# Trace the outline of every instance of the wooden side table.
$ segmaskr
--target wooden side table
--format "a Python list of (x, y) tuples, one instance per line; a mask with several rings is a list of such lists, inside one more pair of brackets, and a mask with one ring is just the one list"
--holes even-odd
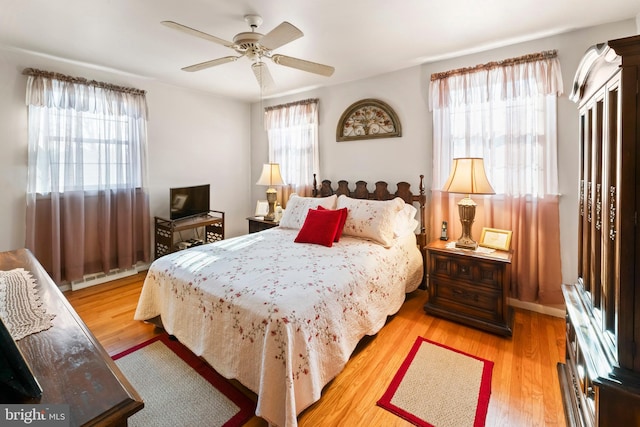
[(513, 317), (511, 308), (507, 303), (510, 280), (510, 266), (513, 252), (497, 251), (489, 253), (454, 248), (452, 243), (438, 240), (427, 245), (428, 273), (428, 300), (424, 307), (426, 313), (449, 319), (490, 332), (506, 336), (512, 336)]
[(261, 231), (278, 226), (279, 222), (272, 221), (268, 221), (258, 217), (247, 217), (249, 228), (249, 233), (253, 233)]

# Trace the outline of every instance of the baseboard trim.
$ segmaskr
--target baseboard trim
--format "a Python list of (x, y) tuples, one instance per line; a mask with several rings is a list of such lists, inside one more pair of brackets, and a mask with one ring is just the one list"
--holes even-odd
[(100, 273), (87, 275), (81, 280), (72, 282), (66, 285), (70, 290), (74, 291), (86, 288), (119, 279), (128, 277), (136, 274), (149, 268), (149, 264), (139, 264), (137, 265), (125, 270), (117, 269), (111, 271), (107, 273)]
[(521, 301), (517, 299), (513, 298), (508, 298), (508, 304), (513, 307), (521, 308), (525, 309), (539, 313), (562, 318), (566, 317), (566, 311), (562, 308), (551, 306), (546, 306), (541, 304), (529, 302)]

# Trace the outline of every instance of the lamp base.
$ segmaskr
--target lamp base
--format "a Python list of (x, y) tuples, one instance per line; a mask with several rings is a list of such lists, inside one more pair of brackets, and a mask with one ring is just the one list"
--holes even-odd
[(268, 213), (264, 216), (264, 220), (269, 221), (275, 221), (275, 204), (277, 200), (277, 190), (273, 188), (269, 188), (266, 192), (266, 195), (269, 208)]
[(455, 247), (458, 248), (465, 249), (476, 250), (478, 246), (477, 242), (476, 242), (472, 239), (461, 236), (455, 244)]
[(461, 200), (458, 204), (460, 220), (462, 225), (462, 233), (455, 245), (456, 248), (470, 249), (473, 250), (477, 249), (478, 245), (471, 237), (471, 227), (474, 221), (476, 209), (476, 203), (467, 196), (467, 197)]

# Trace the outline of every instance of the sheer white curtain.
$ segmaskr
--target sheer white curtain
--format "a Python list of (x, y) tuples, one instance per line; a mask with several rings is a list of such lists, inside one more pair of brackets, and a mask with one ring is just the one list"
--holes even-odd
[(109, 271), (115, 268), (129, 268), (140, 261), (148, 262), (150, 258), (149, 213), (146, 177), (147, 173), (147, 109), (145, 92), (27, 68), (24, 73), (28, 75), (26, 98), (28, 109), (28, 169), (26, 245), (42, 263), (57, 283), (81, 279), (86, 274)]
[(448, 176), (453, 157), (483, 157), (488, 177), (496, 192), (496, 196), (471, 196), (479, 204), (473, 231), (474, 238), (479, 238), (482, 226), (513, 230), (514, 261), (512, 267), (512, 295), (522, 300), (549, 303), (562, 303), (559, 233), (556, 109), (558, 95), (562, 93), (562, 78), (556, 52), (543, 52), (494, 63), (433, 75), (430, 84), (430, 107), (433, 113), (433, 139), (434, 161), (433, 167), (432, 226), (439, 230), (441, 221), (448, 221), (454, 239), (461, 228), (456, 212), (459, 195), (449, 194), (440, 191)]
[(302, 196), (308, 196), (312, 195), (313, 174), (318, 173), (319, 167), (318, 144), (318, 99), (311, 99), (302, 101), (265, 108), (265, 127), (267, 131), (269, 146), (269, 162), (279, 163), (283, 179), (288, 185), (280, 189), (280, 200), (284, 205), (290, 193), (294, 192)]

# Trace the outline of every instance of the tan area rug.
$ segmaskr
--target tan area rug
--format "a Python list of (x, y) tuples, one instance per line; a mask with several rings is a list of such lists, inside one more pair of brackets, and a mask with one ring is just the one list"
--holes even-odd
[(177, 341), (171, 340), (167, 334), (163, 334), (113, 357), (117, 365), (141, 396), (144, 402), (144, 408), (129, 419), (128, 427), (193, 426), (220, 426), (231, 427), (243, 425), (255, 412), (255, 404), (207, 364)]
[(493, 362), (482, 359), (419, 337), (414, 345), (382, 398), (378, 401), (378, 405), (419, 426), (452, 427), (472, 426), (477, 427), (484, 426), (490, 397)]

